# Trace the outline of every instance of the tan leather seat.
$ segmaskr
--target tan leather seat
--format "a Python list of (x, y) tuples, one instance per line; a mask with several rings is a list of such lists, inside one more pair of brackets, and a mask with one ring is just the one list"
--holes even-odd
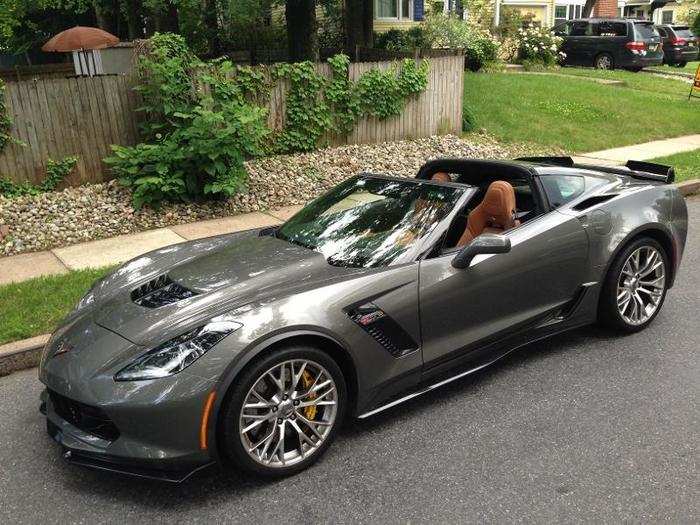
[(431, 176), (431, 180), (433, 181), (442, 182), (452, 182), (452, 179), (448, 173), (444, 172), (436, 172)]
[(508, 182), (499, 180), (490, 184), (482, 201), (477, 207), (472, 210), (467, 219), (467, 226), (456, 246), (463, 246), (482, 233), (502, 233), (514, 227), (519, 226), (519, 221), (516, 220), (516, 208), (515, 193), (512, 185)]

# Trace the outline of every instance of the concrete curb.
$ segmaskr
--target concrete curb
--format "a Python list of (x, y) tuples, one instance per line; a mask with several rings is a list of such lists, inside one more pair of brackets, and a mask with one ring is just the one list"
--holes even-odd
[(14, 342), (0, 346), (0, 377), (7, 375), (13, 372), (37, 366), (39, 362), (43, 348), (51, 335), (45, 334), (36, 337)]
[(692, 179), (686, 181), (680, 182), (675, 184), (679, 190), (681, 194), (685, 197), (696, 193), (700, 193), (700, 179)]
[[(45, 334), (31, 338), (14, 342), (0, 346), (0, 377), (11, 374), (11, 373), (38, 366), (43, 348), (51, 334)], [(700, 193), (700, 178), (674, 184), (678, 187), (682, 195), (687, 196)]]

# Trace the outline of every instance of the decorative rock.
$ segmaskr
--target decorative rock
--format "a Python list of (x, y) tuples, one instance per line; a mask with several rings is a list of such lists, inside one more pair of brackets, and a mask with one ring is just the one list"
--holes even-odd
[[(134, 210), (131, 205), (131, 192), (114, 181), (65, 189), (61, 191), (10, 199), (0, 196), (0, 229), (0, 256), (7, 256), (22, 252), (43, 250), (70, 244), (173, 225), (304, 203), (349, 177), (363, 171), (385, 173), (411, 177), (426, 160), (441, 156), (492, 158), (509, 158), (527, 154), (542, 153), (521, 145), (503, 145), (487, 136), (472, 135), (466, 140), (451, 135), (373, 145), (350, 145), (300, 154), (268, 157), (248, 161), (246, 165), (249, 175), (247, 193), (235, 195), (228, 199), (197, 203), (166, 203), (157, 210), (150, 208)], [(10, 239), (5, 232), (13, 232)]]

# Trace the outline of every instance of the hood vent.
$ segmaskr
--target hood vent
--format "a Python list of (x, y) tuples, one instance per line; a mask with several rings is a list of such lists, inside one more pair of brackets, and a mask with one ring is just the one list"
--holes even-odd
[(173, 281), (166, 275), (162, 275), (142, 285), (131, 292), (131, 298), (133, 302), (140, 306), (148, 308), (157, 308), (172, 304), (196, 295), (196, 293), (184, 287)]

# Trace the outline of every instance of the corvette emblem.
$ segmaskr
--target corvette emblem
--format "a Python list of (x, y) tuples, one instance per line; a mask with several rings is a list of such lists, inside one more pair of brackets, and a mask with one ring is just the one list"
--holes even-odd
[(62, 355), (72, 350), (73, 350), (73, 346), (66, 341), (62, 340), (57, 344), (56, 349), (54, 356)]

